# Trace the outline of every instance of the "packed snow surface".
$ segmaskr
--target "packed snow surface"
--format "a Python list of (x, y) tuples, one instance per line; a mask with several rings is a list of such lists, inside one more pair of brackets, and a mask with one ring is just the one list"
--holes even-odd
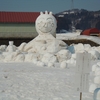
[[(73, 44), (69, 46), (60, 40), (63, 40), (63, 38), (67, 37), (69, 39), (75, 38), (76, 37), (72, 37), (72, 33), (68, 34), (61, 34), (57, 35), (57, 39), (61, 39), (59, 40), (52, 39), (54, 40), (54, 42), (50, 41), (42, 41), (42, 44), (39, 44), (39, 46), (35, 45), (37, 50), (41, 50), (42, 52), (44, 54), (39, 53), (39, 54), (32, 51), (33, 50), (31, 46), (34, 41), (34, 40), (29, 43), (30, 45), (26, 43), (22, 43), (19, 47), (16, 47), (12, 41), (10, 41), (8, 46), (4, 45), (0, 45), (0, 100), (79, 100), (80, 94), (78, 91), (75, 91), (75, 78), (76, 58), (76, 54), (79, 53), (84, 53), (86, 52), (91, 54), (91, 69), (89, 79), (89, 88), (88, 92), (85, 93), (83, 92), (82, 100), (93, 100), (93, 95), (94, 91), (96, 88), (100, 88), (100, 46), (96, 47), (92, 47), (88, 44), (83, 44), (81, 43), (77, 44)], [(81, 38), (85, 37), (85, 39), (90, 39), (99, 43), (100, 43), (100, 40), (95, 37), (83, 36), (79, 36), (79, 34), (75, 33), (75, 34), (77, 38), (78, 36)], [(100, 90), (97, 95), (97, 100), (100, 100)], [(45, 51), (45, 46), (48, 47), (47, 50), (48, 52)], [(41, 41), (35, 41), (35, 43), (41, 43)], [(49, 42), (51, 46), (50, 48), (49, 46)], [(40, 49), (40, 47), (41, 45), (42, 49)], [(23, 50), (25, 49), (26, 51)], [(62, 39), (61, 38), (62, 35)]]
[(81, 39), (85, 39), (90, 40), (98, 44), (100, 44), (100, 39), (99, 41), (100, 38), (99, 37), (91, 36), (84, 35), (80, 35), (80, 32), (72, 32), (74, 33), (69, 32), (67, 33), (63, 34), (65, 33), (57, 34), (56, 37), (57, 39), (66, 40), (72, 40)]
[[(1, 63), (0, 66), (0, 100), (67, 100), (79, 100), (79, 92), (78, 92), (74, 90), (74, 86), (75, 80), (74, 81), (75, 70), (75, 66), (69, 65), (66, 69), (56, 68), (41, 67), (37, 66), (32, 63)], [(93, 100), (92, 97), (92, 93), (86, 92), (88, 93), (83, 93), (83, 100)], [(92, 81), (90, 77), (90, 82)]]

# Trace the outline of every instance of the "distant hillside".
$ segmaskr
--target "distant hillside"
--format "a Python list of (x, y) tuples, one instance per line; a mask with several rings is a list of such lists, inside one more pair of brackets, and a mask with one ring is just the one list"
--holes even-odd
[(77, 29), (86, 30), (84, 29), (93, 28), (98, 28), (100, 31), (100, 10), (98, 11), (88, 11), (84, 9), (78, 10), (80, 9), (76, 9), (72, 10), (68, 10), (55, 14), (55, 16), (57, 20), (58, 23), (57, 24), (58, 27), (57, 28), (58, 33), (61, 29), (70, 30), (71, 30), (72, 22), (73, 24), (76, 28)]

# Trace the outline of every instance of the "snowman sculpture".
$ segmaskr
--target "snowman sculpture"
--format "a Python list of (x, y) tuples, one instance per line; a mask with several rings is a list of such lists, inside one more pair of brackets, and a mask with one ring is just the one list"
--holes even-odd
[(62, 49), (66, 49), (67, 47), (66, 48), (66, 43), (62, 41), (55, 38), (54, 35), (56, 31), (57, 23), (56, 19), (55, 18), (52, 14), (52, 12), (48, 13), (46, 10), (44, 14), (42, 11), (36, 20), (36, 24), (35, 22), (36, 29), (39, 35), (34, 39), (27, 44), (25, 45), (24, 50), (24, 51), (28, 52), (32, 52), (41, 54), (50, 53), (54, 54), (58, 52), (58, 51)]
[(66, 43), (62, 41), (55, 38), (55, 33), (57, 25), (56, 19), (55, 18), (52, 14), (52, 12), (49, 12), (49, 14), (46, 10), (44, 14), (42, 11), (36, 20), (36, 22), (35, 24), (37, 32), (38, 32), (38, 36), (34, 39), (28, 43), (23, 43), (18, 47), (14, 46), (13, 41), (9, 41), (9, 44), (5, 51), (6, 52), (2, 52), (0, 60), (1, 59), (2, 61), (9, 62), (32, 62), (37, 65), (40, 66), (46, 66), (51, 67), (55, 66), (56, 62), (60, 64), (61, 62), (61, 68), (66, 68), (67, 64), (66, 66), (66, 61), (68, 58), (69, 60), (71, 56), (67, 48), (67, 47)]
[(8, 61), (23, 62), (32, 62), (37, 65), (40, 66), (45, 66), (45, 65), (49, 67), (55, 66), (54, 65), (56, 62), (61, 63), (62, 63), (61, 66), (62, 68), (66, 68), (66, 64), (65, 60), (70, 59), (71, 55), (69, 55), (69, 50), (68, 52), (66, 43), (60, 40), (56, 39), (54, 35), (56, 30), (57, 24), (55, 17), (52, 14), (52, 12), (49, 12), (49, 14), (46, 10), (44, 14), (42, 11), (36, 20), (36, 24), (35, 22), (36, 29), (38, 33), (38, 36), (34, 39), (28, 43), (23, 43), (18, 47), (15, 49), (15, 48), (12, 41), (9, 42), (9, 46), (7, 48), (7, 52), (5, 53), (9, 54), (8, 56), (5, 54), (4, 53), (5, 58), (4, 60), (8, 62)]

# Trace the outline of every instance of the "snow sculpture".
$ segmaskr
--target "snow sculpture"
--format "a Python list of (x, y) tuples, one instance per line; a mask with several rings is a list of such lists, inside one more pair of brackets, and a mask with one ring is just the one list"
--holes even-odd
[(27, 44), (25, 45), (24, 50), (24, 51), (31, 52), (35, 52), (35, 53), (37, 52), (41, 54), (47, 53), (47, 52), (51, 53), (55, 53), (62, 49), (66, 49), (67, 48), (66, 43), (65, 43), (62, 41), (57, 39), (52, 35), (55, 33), (57, 25), (56, 19), (55, 18), (52, 14), (52, 12), (48, 13), (46, 10), (45, 13), (41, 12), (40, 15), (36, 20), (36, 29), (39, 35), (34, 39)]
[(67, 64), (65, 61), (61, 62), (60, 67), (60, 68), (64, 68), (62, 69), (67, 68)]
[(91, 53), (91, 59), (94, 60), (99, 60), (100, 58), (100, 53), (98, 51), (94, 50), (91, 50), (87, 52)]
[(20, 51), (24, 51), (23, 50), (26, 44), (24, 41), (18, 48)]
[[(68, 54), (68, 52), (70, 55), (70, 52), (67, 51), (69, 50), (66, 51), (67, 47), (66, 43), (62, 41), (55, 38), (54, 35), (56, 30), (57, 24), (55, 17), (52, 14), (52, 12), (48, 13), (46, 10), (45, 13), (41, 12), (39, 17), (36, 20), (36, 25), (35, 23), (36, 29), (39, 35), (34, 39), (28, 43), (26, 45), (25, 43), (20, 45), (18, 48), (19, 50), (23, 52), (27, 52), (28, 54), (28, 55), (25, 55), (25, 61), (29, 61), (27, 60), (30, 59), (36, 64), (41, 61), (42, 63), (39, 65), (48, 65), (49, 67), (53, 64), (50, 63), (54, 63), (57, 62), (57, 55), (56, 57), (57, 52), (59, 52), (61, 50), (65, 50), (66, 52), (66, 55), (65, 52), (62, 52), (63, 56), (65, 56), (63, 55), (67, 56), (63, 58), (65, 61), (66, 57), (68, 59), (69, 58), (70, 58)], [(34, 53), (39, 55), (38, 58), (32, 59), (29, 56), (29, 52), (30, 53), (33, 53), (34, 55)], [(58, 62), (60, 61), (59, 59)], [(51, 64), (48, 64), (49, 63)], [(68, 58), (67, 57), (68, 56)]]
[(99, 84), (100, 84), (100, 76), (96, 76), (94, 79), (94, 83)]
[(91, 45), (89, 44), (84, 44), (84, 48), (87, 52), (91, 49)]
[(15, 48), (17, 47), (13, 45), (13, 41), (9, 41), (9, 44), (6, 50), (8, 52), (12, 52), (16, 51), (17, 48)]
[[(52, 12), (48, 13), (49, 12), (45, 11), (45, 15), (42, 11), (40, 14), (40, 15), (36, 20), (36, 29), (39, 34), (43, 35), (52, 34), (53, 35), (55, 33), (57, 25), (56, 23), (57, 23), (55, 18), (52, 14)], [(51, 37), (52, 37), (52, 36), (51, 35)]]
[(92, 71), (95, 72), (96, 70), (96, 68), (100, 67), (96, 64), (95, 63), (92, 67)]
[(46, 65), (42, 62), (40, 61), (39, 61), (37, 61), (36, 65), (42, 67)]
[(48, 63), (48, 67), (54, 67), (54, 63), (50, 62)]
[[(92, 66), (92, 71), (93, 73), (90, 73), (94, 75), (93, 84), (92, 85), (90, 85), (90, 87), (89, 87), (89, 92), (93, 93), (94, 92), (94, 96), (96, 92), (98, 89), (97, 87), (100, 87), (100, 62), (98, 62)], [(96, 88), (97, 88), (97, 89)], [(99, 95), (98, 96), (99, 96)], [(100, 97), (99, 98), (100, 98)]]
[[(4, 56), (4, 61), (9, 62), (32, 62), (38, 66), (45, 66), (52, 67), (56, 67), (56, 64), (54, 63), (58, 63), (60, 64), (61, 62), (61, 68), (66, 68), (67, 66), (67, 65), (66, 61), (71, 58), (71, 52), (69, 52), (68, 47), (68, 45), (64, 42), (60, 40), (55, 38), (55, 34), (57, 25), (57, 22), (55, 18), (52, 14), (52, 12), (47, 12), (46, 10), (44, 14), (42, 11), (36, 20), (36, 24), (35, 22), (36, 29), (38, 33), (38, 36), (34, 39), (28, 43), (23, 42), (20, 46), (16, 47), (13, 43), (13, 41), (9, 41), (9, 45), (7, 47), (5, 46), (1, 47), (1, 51), (4, 50), (5, 50), (2, 54), (1, 58), (0, 59), (3, 59)], [(63, 62), (64, 61), (66, 62)]]
[(97, 87), (96, 84), (91, 84), (89, 88), (89, 92), (92, 93), (94, 93), (94, 91)]
[(78, 43), (78, 44), (74, 46), (75, 51), (76, 53), (84, 50), (84, 47), (82, 43)]
[(28, 53), (27, 55), (26, 53), (25, 60), (27, 62), (31, 62), (34, 55), (34, 53)]
[(6, 50), (7, 46), (5, 45), (1, 45), (0, 48), (0, 52), (4, 52)]
[(61, 62), (67, 60), (71, 58), (71, 54), (69, 50), (60, 50), (60, 51), (56, 53), (57, 58), (59, 62)]
[(47, 53), (45, 54), (44, 54), (41, 60), (42, 62), (46, 63), (46, 64), (50, 62), (55, 63), (57, 60), (56, 56), (52, 55), (54, 54)]
[(22, 54), (21, 54), (17, 56), (16, 61), (17, 62), (23, 62), (25, 58), (26, 57)]
[(100, 62), (97, 62), (97, 65), (100, 66)]

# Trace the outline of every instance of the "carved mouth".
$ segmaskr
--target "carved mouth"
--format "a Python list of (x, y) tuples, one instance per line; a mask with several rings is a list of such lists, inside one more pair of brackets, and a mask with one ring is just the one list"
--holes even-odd
[(43, 33), (48, 33), (52, 31), (52, 28), (51, 30), (46, 32), (41, 30), (42, 29), (38, 29)]

